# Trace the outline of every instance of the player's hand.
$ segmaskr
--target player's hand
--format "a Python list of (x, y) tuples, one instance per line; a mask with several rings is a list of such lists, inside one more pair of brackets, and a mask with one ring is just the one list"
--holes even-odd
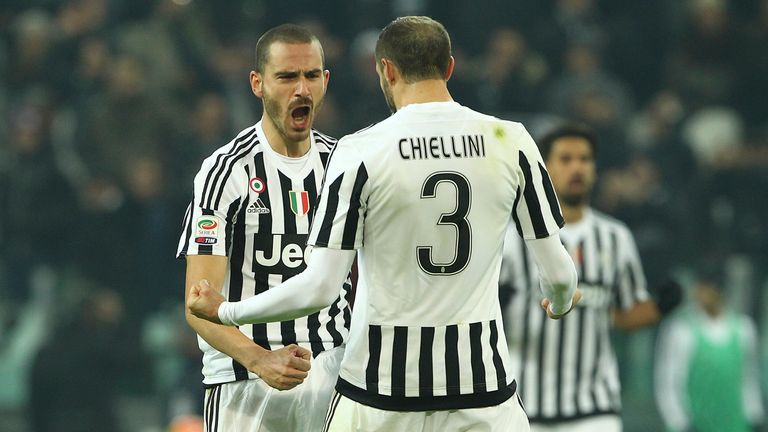
[(577, 304), (581, 301), (582, 297), (581, 291), (577, 288), (574, 293), (572, 300), (572, 304), (569, 310), (562, 314), (556, 314), (551, 311), (549, 307), (551, 302), (548, 298), (544, 298), (541, 303), (542, 308), (545, 310), (549, 318), (557, 320), (568, 314), (572, 310), (576, 307)]
[(297, 345), (293, 344), (273, 351), (259, 351), (259, 355), (247, 366), (249, 370), (255, 373), (269, 386), (279, 390), (289, 390), (301, 384), (308, 375), (311, 365), (310, 366), (311, 353), (310, 351)]
[(187, 301), (187, 306), (192, 314), (197, 317), (219, 324), (221, 324), (218, 315), (219, 306), (225, 301), (224, 297), (216, 290), (212, 288), (207, 280), (203, 279), (193, 285), (190, 289)]

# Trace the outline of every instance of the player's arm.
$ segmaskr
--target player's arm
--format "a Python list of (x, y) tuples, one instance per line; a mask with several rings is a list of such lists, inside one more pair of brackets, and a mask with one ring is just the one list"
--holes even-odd
[[(308, 374), (310, 353), (303, 348), (293, 345), (274, 351), (267, 350), (256, 344), (236, 328), (219, 325), (195, 317), (187, 307), (185, 314), (187, 322), (209, 345), (232, 358), (262, 378), (268, 385), (281, 390), (290, 389), (301, 383)], [(219, 292), (224, 283), (227, 267), (227, 256), (189, 255), (185, 258), (187, 262), (185, 300), (189, 301), (193, 286), (202, 279), (206, 280)]]
[(633, 330), (649, 326), (657, 323), (661, 319), (661, 314), (655, 302), (650, 300), (637, 303), (629, 309), (613, 309), (613, 326), (622, 330)]
[(540, 272), (541, 288), (544, 298), (542, 305), (550, 318), (557, 319), (568, 313), (581, 300), (581, 293), (577, 288), (578, 279), (575, 267), (571, 258), (568, 254), (560, 239), (559, 234), (555, 233), (545, 238), (525, 240), (526, 246), (532, 254)]
[(613, 325), (617, 328), (624, 330), (632, 330), (656, 324), (661, 318), (660, 311), (648, 292), (642, 266), (635, 242), (630, 232), (628, 230), (620, 232), (620, 249), (619, 254), (620, 270), (617, 288), (619, 303), (612, 311)]
[(338, 297), (340, 288), (345, 281), (355, 256), (355, 250), (341, 250), (325, 248), (314, 248), (309, 256), (306, 269), (301, 273), (289, 279), (285, 282), (263, 293), (239, 302), (226, 302), (219, 292), (213, 288), (212, 284), (204, 282), (192, 285), (187, 301), (187, 312), (197, 317), (214, 322), (219, 322), (229, 325), (283, 321), (308, 315), (330, 305)]

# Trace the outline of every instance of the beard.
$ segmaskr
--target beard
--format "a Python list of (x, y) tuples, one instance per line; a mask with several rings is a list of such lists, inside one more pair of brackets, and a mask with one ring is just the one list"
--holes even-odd
[[(277, 100), (271, 96), (265, 87), (263, 93), (262, 100), (265, 112), (282, 136), (288, 138), (288, 131), (285, 125), (285, 118), (290, 115), (291, 110), (290, 103), (283, 114), (282, 108)], [(325, 98), (321, 98), (315, 103), (314, 99), (306, 98), (302, 98), (299, 100), (294, 100), (294, 105), (306, 105), (310, 106), (310, 112), (307, 114), (314, 116), (319, 110)], [(310, 122), (308, 130), (301, 135), (300, 140), (306, 139), (309, 135), (309, 131), (313, 125), (314, 117)]]
[(568, 193), (564, 194), (558, 195), (562, 203), (570, 207), (575, 207), (580, 206), (588, 202), (588, 194), (584, 193)]

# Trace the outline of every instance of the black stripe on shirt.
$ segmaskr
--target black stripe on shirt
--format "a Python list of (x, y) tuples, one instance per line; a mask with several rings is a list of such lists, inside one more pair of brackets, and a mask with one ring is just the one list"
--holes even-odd
[(446, 383), (446, 393), (449, 395), (456, 395), (460, 394), (460, 372), (458, 346), (458, 325), (448, 325), (445, 329), (445, 361)]
[(520, 240), (519, 244), (521, 251), (522, 260), (521, 264), (524, 283), (520, 288), (519, 292), (522, 297), (522, 302), (524, 310), (524, 317), (522, 333), (522, 340), (520, 348), (521, 362), (520, 377), (520, 386), (523, 392), (525, 392), (526, 384), (526, 369), (528, 362), (528, 351), (530, 347), (530, 338), (529, 334), (530, 330), (531, 311), (534, 309), (529, 304), (531, 300), (531, 289), (532, 285), (529, 264), (528, 250), (524, 240)]
[(490, 328), (490, 342), (492, 350), (492, 359), (496, 372), (497, 381), (499, 388), (501, 388), (506, 385), (507, 376), (500, 353), (498, 351), (498, 345), (499, 335), (496, 320), (492, 320), (489, 322)]
[(597, 284), (602, 287), (605, 287), (606, 278), (605, 277), (606, 268), (603, 258), (604, 254), (603, 253), (606, 249), (599, 229), (596, 223), (593, 228), (593, 232), (596, 252), (595, 256), (596, 278)]
[[(198, 255), (212, 255), (213, 253), (213, 245), (206, 244), (204, 245), (199, 245), (198, 248)], [(202, 215), (207, 216), (214, 216), (214, 211), (209, 209), (202, 209)]]
[(498, 390), (484, 393), (455, 394), (443, 396), (419, 397), (386, 396), (362, 389), (339, 377), (336, 386), (336, 391), (348, 398), (364, 405), (371, 406), (382, 410), (406, 412), (443, 411), (450, 410), (480, 408), (499, 405), (515, 395), (517, 385), (514, 381)]
[(218, 432), (219, 420), (220, 409), (221, 401), (221, 394), (222, 386), (218, 386), (215, 391), (216, 395), (215, 396), (214, 411), (213, 428), (213, 432)]
[(180, 251), (176, 257), (180, 258), (184, 256), (188, 253), (190, 239), (192, 231), (192, 223), (193, 225), (192, 216), (192, 207), (194, 204), (194, 197), (188, 207), (183, 220), (182, 227), (184, 234), (184, 242), (182, 247)]
[(540, 162), (538, 163), (546, 196), (551, 212), (553, 219), (561, 229), (565, 224), (563, 216), (560, 210), (556, 194), (553, 187), (551, 180), (544, 166)]
[(379, 365), (381, 356), (382, 338), (381, 327), (376, 325), (369, 325), (368, 333), (369, 347), (369, 357), (365, 372), (366, 380), (366, 390), (373, 393), (378, 393)]
[(325, 349), (321, 338), (319, 334), (319, 330), (321, 325), (319, 318), (319, 312), (315, 312), (307, 317), (307, 324), (312, 353), (313, 358), (320, 354)]
[(352, 286), (350, 282), (345, 282), (343, 286), (344, 296), (347, 306), (343, 309), (343, 313), (344, 327), (349, 330), (351, 323), (351, 307), (353, 299)]
[(224, 171), (229, 159), (239, 154), (245, 149), (256, 139), (257, 135), (255, 134), (256, 128), (254, 127), (249, 130), (246, 134), (236, 139), (232, 145), (232, 148), (226, 153), (221, 153), (217, 156), (216, 161), (208, 173), (205, 180), (201, 196), (199, 207), (203, 208), (210, 207), (213, 196), (213, 189), (217, 183), (220, 175)]
[(569, 314), (571, 321), (577, 321), (573, 324), (577, 326), (575, 334), (576, 359), (575, 370), (576, 381), (575, 386), (575, 394), (574, 392), (576, 410), (577, 414), (585, 414), (590, 412), (579, 405), (581, 398), (579, 397), (584, 380), (588, 381), (588, 377), (584, 376), (582, 372), (584, 351), (582, 347), (582, 336), (584, 333), (584, 317), (583, 308), (576, 308)]
[(548, 232), (544, 218), (541, 209), (540, 204), (533, 180), (530, 164), (522, 151), (519, 154), (519, 163), (524, 175), (525, 181), (525, 185), (523, 193), (526, 204), (534, 232), (536, 238), (542, 238), (547, 236)]
[(564, 350), (564, 345), (566, 334), (566, 325), (568, 320), (564, 319), (560, 319), (557, 323), (559, 335), (557, 359), (556, 372), (556, 415), (560, 415), (562, 413), (563, 405), (563, 369), (569, 365), (564, 364), (563, 358), (565, 349)]
[(341, 297), (337, 297), (336, 301), (329, 307), (328, 312), (329, 319), (326, 325), (326, 329), (330, 334), (332, 338), (334, 347), (340, 346), (344, 342), (343, 337), (337, 328), (336, 320), (338, 319), (341, 312), (339, 305), (341, 301)]
[[(272, 235), (272, 212), (259, 214), (258, 225), (258, 233), (253, 234), (253, 244), (255, 248), (258, 243), (258, 234), (261, 233), (274, 239)], [(268, 340), (267, 323), (252, 324), (252, 338), (255, 343), (266, 349), (271, 349)], [(267, 184), (267, 177), (264, 156), (262, 152), (254, 154), (254, 175), (258, 177)], [(255, 285), (254, 290), (256, 295), (269, 290), (268, 279), (268, 275), (254, 274)], [(270, 208), (269, 190), (264, 193), (259, 194), (257, 198), (261, 200), (265, 208)]]
[(318, 193), (316, 183), (316, 179), (314, 171), (313, 171), (304, 179), (303, 184), (304, 190), (307, 191), (309, 199), (309, 208), (307, 214), (309, 227), (312, 224), (315, 214), (317, 203), (317, 195)]
[(392, 396), (405, 396), (406, 385), (407, 351), (408, 327), (402, 326), (394, 326), (393, 331), (392, 360), (391, 379), (391, 388)]
[[(291, 179), (278, 170), (279, 182), (280, 180), (281, 193), (283, 204), (284, 234), (297, 234), (297, 229), (296, 218), (297, 214), (292, 210), (291, 205), (290, 192), (293, 188)], [(296, 204), (300, 205), (300, 193), (297, 199), (298, 203)]]
[[(248, 203), (247, 198), (241, 207), (241, 201), (239, 198), (232, 202), (227, 210), (226, 219), (226, 223), (228, 228), (225, 232), (225, 252), (229, 257), (233, 241), (233, 233), (235, 229), (235, 219), (237, 219), (240, 224), (244, 225), (243, 220)], [(235, 217), (239, 212), (239, 217)]]
[(521, 238), (524, 237), (521, 224), (518, 216), (517, 209), (522, 194), (519, 185), (516, 190), (515, 201), (514, 199), (512, 210), (512, 217), (515, 223), (516, 230)]
[(364, 164), (361, 164), (358, 169), (350, 198), (350, 202), (344, 227), (341, 248), (347, 250), (355, 249), (355, 242), (357, 230), (359, 222), (360, 197), (364, 186), (368, 178), (368, 174)]
[(339, 194), (344, 175), (343, 172), (337, 179), (330, 184), (328, 191), (327, 203), (315, 245), (324, 247), (328, 246), (332, 229), (338, 206), (339, 200)]
[(486, 392), (487, 390), (485, 375), (485, 368), (483, 363), (482, 336), (482, 322), (474, 322), (469, 325), (470, 353), (471, 358), (470, 358), (473, 381), (473, 387), (476, 392)]
[[(280, 184), (280, 192), (282, 199), (283, 207), (282, 214), (283, 212), (284, 234), (296, 235), (297, 231), (296, 215), (291, 207), (290, 191), (293, 189), (292, 180), (280, 171), (277, 170)], [(280, 321), (281, 337), (281, 343), (285, 346), (296, 343), (297, 339), (296, 332), (296, 324), (295, 320)], [(299, 273), (306, 265), (302, 265), (294, 269), (288, 268), (283, 276), (283, 281), (287, 280)]]
[[(229, 281), (228, 301), (235, 302), (242, 299), (243, 283), (243, 267), (245, 259), (245, 225), (244, 221), (245, 211), (248, 203), (246, 198), (244, 205), (240, 207), (237, 219), (240, 222), (231, 225), (232, 232), (231, 237), (232, 241), (230, 250)], [(233, 359), (232, 364), (236, 381), (248, 379), (248, 372), (245, 367)]]
[(421, 337), (419, 355), (419, 396), (425, 397), (429, 397), (433, 396), (433, 347), (435, 332), (434, 327), (421, 327)]

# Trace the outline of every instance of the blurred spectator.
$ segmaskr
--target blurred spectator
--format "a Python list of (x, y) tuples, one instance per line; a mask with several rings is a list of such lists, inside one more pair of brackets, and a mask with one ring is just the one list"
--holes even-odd
[(140, 351), (135, 348), (139, 345), (132, 342), (123, 313), (122, 299), (116, 292), (109, 290), (99, 290), (90, 294), (70, 323), (66, 323), (56, 330), (37, 356), (32, 369), (30, 409), (33, 432), (47, 432), (118, 431), (115, 411), (117, 398), (126, 392), (127, 382), (134, 386), (147, 385), (142, 376), (143, 368)]
[(30, 9), (20, 14), (14, 24), (10, 56), (14, 61), (10, 63), (7, 85), (14, 90), (23, 90), (35, 86), (52, 84), (48, 81), (54, 78), (47, 72), (56, 67), (50, 63), (50, 52), (52, 48), (52, 31), (53, 27), (51, 18), (46, 11), (38, 9)]
[(754, 191), (768, 190), (768, 144), (747, 145), (745, 138), (745, 128), (743, 120), (735, 110), (725, 107), (706, 107), (692, 114), (683, 125), (683, 135), (686, 142), (693, 150), (699, 165), (693, 204), (694, 211), (699, 214), (697, 232), (708, 232), (706, 240), (711, 246), (756, 254), (768, 252), (765, 240), (768, 236), (768, 227), (764, 222), (768, 216), (768, 205), (762, 200), (755, 200)]
[(71, 249), (70, 239), (86, 227), (76, 223), (76, 197), (55, 162), (50, 145), (50, 109), (43, 95), (30, 95), (12, 116), (9, 161), (5, 172), (0, 173), (0, 236), (3, 240), (0, 246), (0, 255), (8, 264), (8, 280), (5, 285), (10, 292), (0, 294), (16, 300), (26, 300), (29, 295), (30, 279), (37, 269), (48, 267), (59, 268), (64, 264)]
[(679, 91), (685, 103), (694, 109), (711, 104), (732, 104), (735, 88), (738, 42), (732, 23), (732, 18), (729, 13), (727, 0), (689, 0), (686, 27), (677, 45), (672, 47), (669, 62), (669, 80), (672, 87)]
[(691, 190), (695, 180), (696, 164), (691, 151), (682, 141), (679, 130), (684, 113), (682, 105), (674, 93), (663, 90), (655, 96), (644, 109), (634, 116), (630, 124), (628, 141), (631, 145), (627, 165), (609, 170), (602, 176), (600, 194), (598, 199), (599, 207), (626, 222), (637, 237), (637, 245), (645, 266), (650, 287), (656, 287), (669, 277), (670, 273), (685, 263), (695, 250), (688, 241), (670, 242), (669, 238), (692, 239), (700, 231), (694, 231), (695, 224), (690, 223)]
[(29, 301), (22, 303), (0, 298), (0, 431), (22, 431), (27, 429), (26, 413), (30, 390), (30, 374), (33, 362), (38, 351), (45, 341), (60, 306), (54, 301), (55, 275), (48, 271), (38, 271), (34, 276), (31, 285), (32, 291)]
[(542, 57), (530, 50), (524, 36), (513, 28), (503, 27), (493, 31), (485, 51), (476, 68), (478, 73), (472, 75), (474, 79), (480, 81), (472, 83), (477, 87), (476, 108), (482, 111), (494, 113), (503, 112), (528, 112), (539, 111), (543, 103), (542, 99), (543, 85), (548, 76), (548, 66)]
[(334, 81), (339, 85), (343, 85), (345, 91), (339, 95), (345, 100), (347, 105), (345, 123), (348, 133), (360, 129), (385, 118), (389, 111), (382, 97), (376, 70), (376, 64), (374, 52), (379, 30), (367, 29), (356, 35), (350, 44), (348, 64), (341, 70), (341, 76)]
[(568, 47), (565, 53), (566, 65), (564, 73), (551, 84), (549, 101), (546, 107), (549, 111), (567, 118), (572, 118), (591, 125), (596, 129), (601, 140), (605, 144), (598, 155), (598, 165), (605, 168), (620, 165), (624, 160), (626, 153), (626, 146), (624, 142), (624, 130), (633, 108), (632, 98), (623, 82), (603, 68), (601, 56), (597, 45), (575, 44)]
[(734, 101), (740, 109), (741, 113), (747, 121), (755, 125), (768, 126), (768, 104), (765, 100), (765, 96), (768, 92), (768, 44), (768, 0), (762, 0), (754, 17), (743, 29), (743, 36), (738, 45), (739, 50), (736, 56), (738, 77), (736, 81), (737, 90)]
[[(200, 95), (197, 99), (186, 126), (180, 136), (180, 143), (174, 163), (172, 167), (178, 171), (174, 173), (174, 178), (168, 180), (174, 181), (174, 188), (180, 193), (188, 190), (203, 160), (214, 150), (230, 141), (229, 131), (232, 129), (230, 112), (225, 100), (219, 93), (209, 92)], [(189, 199), (185, 195), (184, 200)]]
[(727, 308), (725, 284), (717, 273), (717, 265), (710, 266), (699, 273), (693, 288), (693, 305), (665, 323), (659, 335), (656, 375), (657, 405), (670, 432), (749, 432), (765, 421), (760, 388), (756, 326), (751, 318)]
[(162, 407), (163, 424), (170, 424), (172, 428), (201, 423), (203, 418), (203, 406), (199, 403), (204, 397), (204, 389), (197, 380), (189, 377), (199, 376), (202, 354), (198, 347), (196, 335), (187, 325), (183, 315), (177, 312), (185, 307), (176, 299), (165, 304), (153, 314), (147, 318), (143, 326), (142, 340), (146, 351), (152, 355), (154, 387), (157, 391)]

